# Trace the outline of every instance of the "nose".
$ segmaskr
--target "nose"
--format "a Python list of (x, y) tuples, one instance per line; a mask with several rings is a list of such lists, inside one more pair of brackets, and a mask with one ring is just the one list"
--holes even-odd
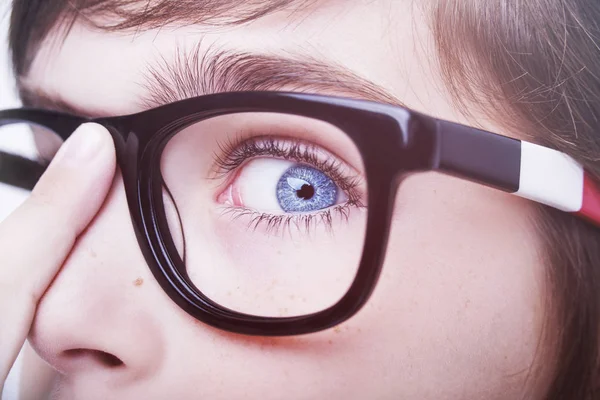
[(65, 264), (40, 302), (30, 335), (30, 342), (39, 355), (61, 373), (71, 377), (87, 376), (91, 381), (100, 382), (106, 387), (151, 378), (159, 369), (164, 356), (164, 336), (156, 312), (165, 296), (152, 278), (139, 249), (131, 224), (120, 176), (118, 176), (101, 210), (85, 232), (78, 240)]

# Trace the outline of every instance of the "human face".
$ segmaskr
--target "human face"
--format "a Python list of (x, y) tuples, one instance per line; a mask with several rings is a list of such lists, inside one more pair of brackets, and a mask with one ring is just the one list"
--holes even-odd
[[(544, 375), (528, 374), (535, 363), (545, 315), (545, 275), (528, 202), (481, 186), (432, 173), (412, 175), (403, 182), (397, 196), (391, 234), (382, 276), (374, 294), (360, 314), (338, 327), (315, 334), (285, 338), (263, 338), (230, 334), (201, 324), (179, 309), (154, 281), (139, 250), (130, 221), (121, 177), (117, 176), (103, 208), (79, 240), (62, 269), (40, 303), (30, 339), (38, 354), (59, 371), (57, 398), (113, 398), (306, 399), (323, 398), (508, 399), (543, 396)], [(210, 26), (168, 27), (154, 31), (105, 33), (77, 23), (60, 47), (49, 38), (42, 47), (24, 84), (32, 91), (38, 91), (91, 115), (119, 115), (138, 111), (161, 99), (142, 80), (149, 66), (176, 58), (179, 51), (213, 52), (217, 49), (267, 55), (299, 54), (324, 63), (334, 63), (385, 89), (409, 108), (456, 122), (469, 123), (444, 91), (425, 18), (410, 2), (324, 3), (298, 14), (276, 13), (240, 27), (215, 28)], [(357, 87), (336, 93), (336, 87), (317, 84), (307, 89), (333, 94), (354, 95)], [(224, 228), (214, 238), (236, 241), (236, 236)], [(500, 133), (501, 128), (485, 121), (483, 128)], [(198, 85), (198, 94), (204, 90), (225, 85)], [(214, 192), (215, 203), (222, 197)]]

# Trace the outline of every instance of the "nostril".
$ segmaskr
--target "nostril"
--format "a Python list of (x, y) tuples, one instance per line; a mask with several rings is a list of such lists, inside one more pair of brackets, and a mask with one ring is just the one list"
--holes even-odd
[(117, 357), (112, 354), (101, 351), (96, 351), (96, 355), (100, 361), (110, 367), (118, 367), (123, 365), (124, 363)]
[(90, 358), (97, 362), (106, 367), (112, 368), (119, 367), (124, 365), (123, 361), (114, 355), (103, 351), (98, 350), (84, 349), (70, 349), (63, 352), (66, 357), (72, 359), (81, 359)]

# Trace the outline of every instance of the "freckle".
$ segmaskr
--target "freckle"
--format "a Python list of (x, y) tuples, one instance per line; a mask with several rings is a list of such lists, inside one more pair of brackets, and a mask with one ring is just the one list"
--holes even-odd
[(143, 285), (143, 281), (144, 282), (142, 278), (138, 278), (133, 282), (134, 286), (135, 286), (139, 287)]
[(279, 310), (279, 315), (282, 316), (286, 316), (288, 313), (288, 308), (282, 308), (280, 309)]
[(291, 295), (289, 296), (290, 300), (295, 300), (295, 295)]
[(97, 256), (96, 252), (95, 252), (92, 250), (90, 250), (90, 254), (92, 258), (96, 258)]
[(227, 293), (228, 296), (231, 296), (232, 294), (231, 290), (230, 292), (229, 290)]
[(332, 340), (328, 340), (328, 344), (331, 345), (333, 344), (333, 341)]

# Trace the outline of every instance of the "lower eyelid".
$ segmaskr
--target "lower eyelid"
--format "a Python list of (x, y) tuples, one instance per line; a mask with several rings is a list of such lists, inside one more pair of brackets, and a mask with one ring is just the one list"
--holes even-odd
[(346, 203), (312, 213), (298, 214), (280, 214), (276, 215), (261, 213), (251, 209), (228, 207), (222, 211), (220, 215), (229, 217), (233, 221), (237, 222), (246, 226), (245, 229), (250, 229), (253, 231), (261, 231), (262, 233), (278, 235), (288, 233), (293, 235), (294, 233), (309, 234), (315, 229), (324, 229), (329, 232), (333, 229), (340, 223), (347, 223), (352, 217), (353, 213), (359, 211), (360, 207), (356, 207), (352, 204)]

